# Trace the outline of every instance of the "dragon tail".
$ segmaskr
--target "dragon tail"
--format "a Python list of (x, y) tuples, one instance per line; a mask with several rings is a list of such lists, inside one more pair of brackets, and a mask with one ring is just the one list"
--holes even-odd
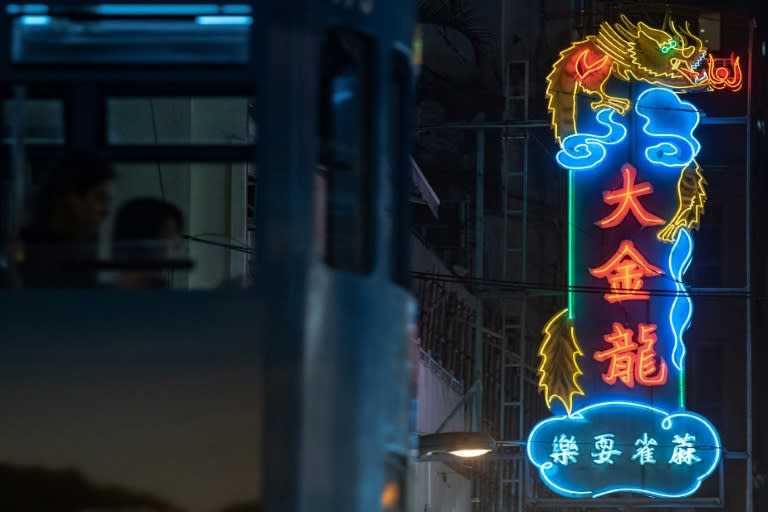
[(574, 46), (561, 53), (560, 57), (556, 62), (547, 78), (546, 96), (548, 101), (547, 106), (555, 136), (558, 143), (564, 138), (576, 132), (576, 96), (578, 85), (575, 78), (575, 70), (570, 68), (574, 68), (574, 61), (572, 55), (578, 48)]
[(544, 392), (546, 405), (551, 408), (553, 400), (557, 399), (562, 403), (569, 415), (572, 411), (574, 396), (585, 394), (577, 380), (583, 373), (577, 360), (584, 355), (576, 337), (573, 321), (568, 318), (568, 310), (564, 309), (551, 318), (542, 330), (543, 339), (539, 348), (540, 364), (538, 368), (539, 382), (539, 388)]

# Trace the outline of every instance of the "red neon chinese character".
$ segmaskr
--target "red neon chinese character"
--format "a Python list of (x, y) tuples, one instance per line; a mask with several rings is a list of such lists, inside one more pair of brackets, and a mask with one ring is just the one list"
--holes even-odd
[(592, 275), (600, 279), (604, 278), (608, 280), (611, 292), (604, 294), (605, 301), (612, 303), (628, 300), (648, 300), (650, 294), (646, 291), (641, 291), (644, 282), (642, 278), (663, 275), (663, 271), (649, 263), (639, 252), (631, 241), (624, 240), (614, 255), (600, 267), (588, 270)]
[(608, 371), (602, 375), (603, 381), (613, 386), (618, 379), (628, 387), (633, 389), (635, 382), (645, 386), (657, 386), (666, 384), (668, 373), (668, 367), (662, 357), (657, 370), (656, 355), (654, 347), (657, 340), (655, 333), (657, 326), (653, 324), (638, 324), (638, 337), (639, 345), (633, 341), (634, 333), (632, 329), (626, 328), (618, 323), (613, 323), (613, 332), (604, 336), (604, 340), (613, 347), (596, 353), (592, 356), (599, 362), (610, 360)]
[(664, 220), (650, 213), (643, 207), (638, 198), (653, 193), (653, 186), (648, 182), (635, 184), (637, 171), (631, 164), (624, 164), (621, 170), (624, 185), (620, 189), (603, 192), (604, 202), (609, 205), (617, 205), (616, 209), (608, 216), (595, 223), (602, 228), (609, 228), (617, 226), (626, 218), (627, 214), (631, 211), (637, 221), (644, 227), (665, 224)]
[(654, 324), (641, 324), (638, 324), (638, 337), (641, 347), (638, 351), (636, 370), (636, 374), (637, 382), (642, 385), (649, 386), (664, 385), (667, 380), (668, 368), (666, 362), (661, 358), (658, 371), (656, 365), (656, 353), (654, 347), (657, 341), (657, 337), (655, 333), (657, 326)]
[(597, 352), (593, 355), (594, 359), (600, 362), (610, 359), (608, 372), (602, 375), (603, 381), (613, 386), (618, 378), (621, 381), (630, 388), (634, 388), (634, 371), (636, 355), (635, 351), (637, 344), (632, 341), (633, 335), (633, 330), (624, 328), (621, 324), (614, 322), (612, 333), (604, 336), (604, 340), (612, 345), (613, 348)]

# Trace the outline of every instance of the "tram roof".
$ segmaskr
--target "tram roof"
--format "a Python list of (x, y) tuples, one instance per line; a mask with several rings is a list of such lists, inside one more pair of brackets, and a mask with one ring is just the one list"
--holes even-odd
[(169, 0), (154, 4), (146, 1), (124, 0), (109, 3), (71, 0), (58, 0), (49, 3), (0, 0), (0, 33), (8, 35), (0, 38), (0, 82), (31, 84), (39, 83), (56, 84), (71, 82), (83, 83), (92, 82), (123, 84), (150, 83), (191, 83), (201, 87), (228, 84), (254, 85), (258, 80), (264, 61), (259, 16), (254, 16), (255, 2), (239, 0), (235, 2), (184, 2)]

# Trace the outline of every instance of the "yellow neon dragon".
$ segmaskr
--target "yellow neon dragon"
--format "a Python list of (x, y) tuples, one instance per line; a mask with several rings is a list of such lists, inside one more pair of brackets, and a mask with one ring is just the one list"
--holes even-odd
[(556, 139), (559, 143), (567, 136), (576, 132), (577, 106), (577, 95), (584, 94), (597, 97), (590, 106), (595, 110), (608, 107), (624, 115), (632, 105), (629, 99), (611, 96), (604, 89), (611, 76), (627, 82), (633, 80), (678, 89), (708, 88), (707, 60), (708, 53), (701, 40), (692, 33), (687, 22), (681, 30), (672, 20), (668, 21), (669, 31), (653, 28), (642, 22), (632, 23), (627, 17), (622, 15), (619, 23), (602, 22), (597, 34), (571, 45), (561, 53), (547, 79), (546, 97)]
[[(729, 88), (736, 91), (741, 85), (741, 73), (738, 60), (732, 57), (726, 66), (709, 54), (702, 41), (691, 30), (687, 22), (681, 27), (670, 19), (665, 20), (663, 29), (654, 28), (642, 22), (634, 23), (622, 14), (618, 23), (602, 22), (597, 33), (571, 45), (561, 52), (547, 79), (546, 97), (555, 137), (558, 143), (571, 134), (577, 133), (578, 103), (579, 94), (594, 97), (590, 107), (596, 111), (608, 107), (623, 115), (633, 106), (629, 99), (610, 95), (606, 91), (606, 85), (612, 77), (626, 82), (635, 81), (681, 90)], [(695, 162), (681, 171), (678, 187), (678, 208), (670, 222), (660, 229), (657, 238), (663, 242), (672, 243), (681, 228), (698, 229), (706, 200), (705, 180), (702, 175), (700, 166)]]

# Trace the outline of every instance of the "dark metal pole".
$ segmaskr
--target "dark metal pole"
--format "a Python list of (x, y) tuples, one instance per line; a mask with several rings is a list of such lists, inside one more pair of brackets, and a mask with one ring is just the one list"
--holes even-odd
[[(485, 172), (485, 131), (478, 128), (476, 138), (476, 163), (475, 238), (474, 275), (475, 279), (482, 279), (484, 274), (483, 262), (484, 252), (484, 194)], [(484, 351), (483, 342), (483, 304), (482, 299), (478, 297), (476, 301), (475, 336), (474, 359), (474, 379), (482, 382), (483, 376), (483, 355)], [(480, 431), (482, 411), (482, 391), (480, 391), (474, 403), (472, 431)]]
[(746, 143), (745, 211), (746, 257), (745, 261), (747, 294), (746, 307), (746, 410), (747, 414), (746, 423), (746, 497), (745, 512), (753, 512), (753, 428), (752, 424), (753, 416), (752, 369), (752, 314), (751, 249), (751, 152), (752, 78), (752, 67), (755, 21), (750, 19), (748, 46), (748, 65)]

